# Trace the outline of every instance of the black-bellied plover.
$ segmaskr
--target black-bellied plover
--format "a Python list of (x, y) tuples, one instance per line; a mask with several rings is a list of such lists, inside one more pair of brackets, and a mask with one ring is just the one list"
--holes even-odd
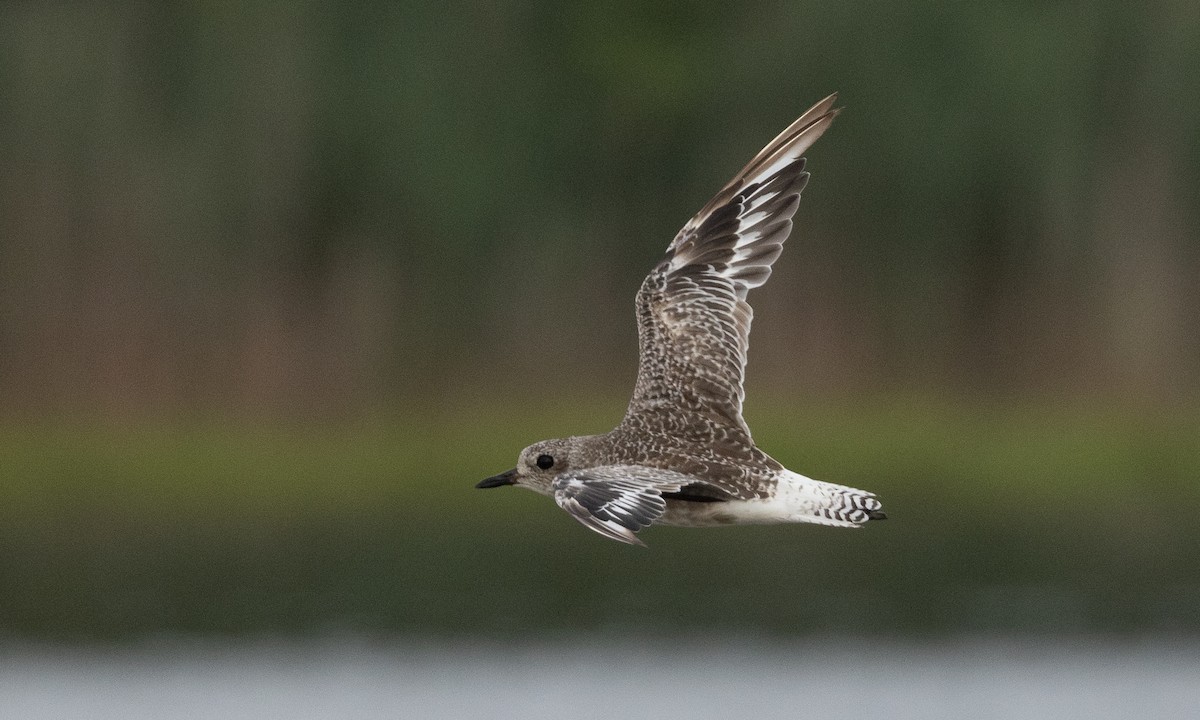
[(787, 469), (756, 446), (742, 415), (743, 383), (752, 311), (746, 300), (748, 291), (765, 283), (791, 229), (800, 194), (809, 177), (802, 154), (823, 134), (837, 114), (835, 93), (812, 107), (763, 149), (680, 230), (662, 259), (643, 282), (636, 298), (641, 360), (633, 395), (621, 424), (606, 434), (541, 441), (522, 450), (516, 468), (479, 482), (479, 489), (516, 484), (550, 496), (581, 523), (609, 538), (642, 545), (635, 533), (653, 523), (684, 526), (800, 522), (849, 527), (885, 517), (874, 494), (850, 487), (814, 480)]

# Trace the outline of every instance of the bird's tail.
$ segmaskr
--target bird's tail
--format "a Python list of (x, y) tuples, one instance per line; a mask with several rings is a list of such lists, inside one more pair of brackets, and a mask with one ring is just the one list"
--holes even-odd
[(790, 519), (795, 522), (804, 522), (843, 527), (858, 527), (869, 521), (887, 519), (880, 502), (872, 493), (846, 486), (816, 480), (786, 470), (779, 483), (776, 494), (776, 501), (785, 504)]

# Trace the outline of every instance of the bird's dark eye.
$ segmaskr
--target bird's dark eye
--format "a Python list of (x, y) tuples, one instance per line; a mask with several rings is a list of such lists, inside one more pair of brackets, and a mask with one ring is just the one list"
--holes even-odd
[(543, 454), (537, 457), (536, 462), (537, 467), (543, 470), (550, 469), (554, 464), (554, 459), (552, 456)]

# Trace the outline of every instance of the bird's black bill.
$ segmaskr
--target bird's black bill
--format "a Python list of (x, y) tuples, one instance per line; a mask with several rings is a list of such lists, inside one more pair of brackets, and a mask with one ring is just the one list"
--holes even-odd
[(517, 475), (517, 471), (515, 468), (491, 477), (479, 482), (475, 487), (482, 489), (498, 487), (506, 485), (512, 485), (516, 483)]

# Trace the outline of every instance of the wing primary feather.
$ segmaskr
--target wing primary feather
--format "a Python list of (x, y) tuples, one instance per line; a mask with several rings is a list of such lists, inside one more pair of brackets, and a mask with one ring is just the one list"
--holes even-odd
[(608, 538), (631, 544), (644, 545), (635, 534), (658, 519), (666, 509), (666, 502), (663, 497), (663, 492), (675, 492), (692, 480), (688, 476), (672, 471), (636, 465), (592, 467), (575, 473), (565, 474), (555, 479), (551, 489), (556, 502), (582, 524)]

